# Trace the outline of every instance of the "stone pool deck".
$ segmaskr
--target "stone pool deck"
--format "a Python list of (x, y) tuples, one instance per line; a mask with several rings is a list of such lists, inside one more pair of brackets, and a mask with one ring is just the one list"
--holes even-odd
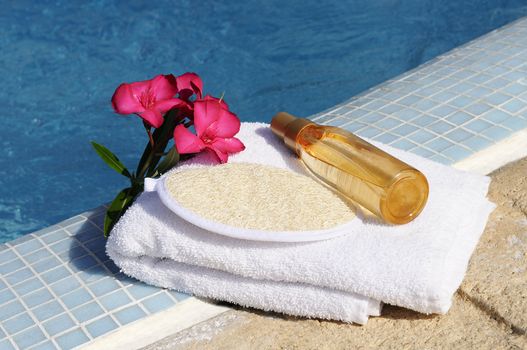
[[(76, 347), (103, 349), (129, 349), (140, 348), (219, 314), (221, 318), (210, 321), (156, 344), (153, 348), (176, 347), (184, 343), (191, 347), (205, 347), (205, 343), (185, 343), (181, 337), (195, 335), (208, 337), (217, 329), (222, 329), (210, 345), (244, 348), (377, 347), (430, 348), (457, 347), (504, 348), (525, 347), (526, 264), (525, 165), (519, 162), (522, 171), (515, 177), (503, 170), (495, 174), (491, 197), (501, 205), (493, 215), (450, 314), (442, 317), (426, 316), (388, 306), (381, 317), (372, 319), (366, 327), (297, 319), (246, 311), (234, 311), (179, 293), (149, 286), (124, 276), (106, 256), (101, 229), (104, 208), (99, 208), (0, 246), (0, 349), (68, 349)], [(527, 19), (524, 18), (454, 50), (314, 117), (317, 122), (340, 126), (365, 137), (371, 138), (443, 163), (484, 173), (527, 154)], [(236, 324), (226, 328), (218, 326), (230, 322)], [(494, 188), (501, 183), (500, 191)]]

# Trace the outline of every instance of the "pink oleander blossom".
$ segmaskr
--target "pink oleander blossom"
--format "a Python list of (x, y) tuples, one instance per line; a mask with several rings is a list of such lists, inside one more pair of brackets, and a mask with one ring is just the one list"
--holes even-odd
[(213, 152), (221, 163), (226, 163), (230, 154), (240, 152), (246, 148), (241, 141), (233, 136), (238, 133), (240, 126), (240, 121), (236, 115), (229, 111), (227, 104), (223, 101), (210, 96), (206, 96), (203, 99), (194, 101), (194, 125), (197, 136), (182, 125), (178, 125), (174, 131), (174, 137), (176, 148), (180, 154), (197, 153), (205, 149)]
[[(179, 98), (173, 97), (178, 93), (177, 80), (172, 74), (168, 75), (158, 75), (152, 79), (133, 83), (123, 83), (116, 89), (112, 98), (112, 106), (116, 113), (123, 114), (136, 114), (142, 118), (147, 124), (158, 129), (163, 123), (163, 116), (166, 112), (175, 107), (181, 107), (188, 108), (188, 103)], [(192, 80), (186, 79), (191, 81), (188, 83), (192, 85)]]
[(197, 99), (202, 99), (202, 94), (203, 84), (201, 79), (196, 73), (188, 72), (182, 75), (181, 75), (176, 78), (176, 84), (179, 96), (179, 98), (188, 102), (191, 96), (195, 94)]

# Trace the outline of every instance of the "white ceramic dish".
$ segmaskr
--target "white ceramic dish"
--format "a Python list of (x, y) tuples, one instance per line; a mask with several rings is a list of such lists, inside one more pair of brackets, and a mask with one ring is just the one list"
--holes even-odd
[(155, 191), (165, 206), (180, 217), (194, 225), (214, 233), (234, 238), (247, 240), (277, 242), (303, 242), (324, 240), (341, 236), (349, 232), (352, 228), (356, 226), (360, 219), (356, 217), (349, 222), (328, 229), (304, 231), (270, 231), (250, 229), (232, 226), (209, 220), (182, 206), (167, 190), (165, 184), (166, 176), (159, 179), (145, 179), (145, 191), (150, 192)]

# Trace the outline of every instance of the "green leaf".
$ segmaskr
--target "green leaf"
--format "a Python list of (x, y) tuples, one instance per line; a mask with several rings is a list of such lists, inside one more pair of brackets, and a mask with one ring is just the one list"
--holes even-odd
[(119, 192), (110, 205), (107, 210), (104, 222), (104, 236), (107, 237), (109, 236), (110, 232), (115, 224), (133, 202), (134, 199), (137, 193), (133, 193), (136, 192), (133, 188), (126, 188)]
[(162, 174), (169, 170), (178, 163), (180, 157), (178, 152), (175, 146), (170, 149), (170, 150), (167, 154), (159, 164), (157, 168), (157, 173)]
[(93, 147), (102, 160), (113, 169), (122, 175), (127, 176), (125, 177), (131, 178), (131, 174), (127, 169), (116, 156), (109, 150), (105, 147), (93, 141), (91, 143)]

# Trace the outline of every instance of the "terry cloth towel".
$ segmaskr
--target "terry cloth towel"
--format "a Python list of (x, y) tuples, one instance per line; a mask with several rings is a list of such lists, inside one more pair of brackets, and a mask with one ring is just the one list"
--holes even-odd
[[(364, 324), (369, 315), (379, 315), (382, 301), (426, 313), (446, 313), (451, 305), (452, 296), (461, 283), (470, 257), (485, 226), (488, 216), (494, 207), (486, 198), (490, 178), (461, 171), (388, 146), (375, 143), (379, 147), (421, 170), (428, 178), (430, 189), (428, 202), (421, 215), (409, 224), (395, 226), (372, 222), (362, 221), (346, 235), (325, 241), (294, 243), (261, 242), (235, 239), (205, 231), (183, 220), (164, 206), (155, 193), (143, 193), (116, 224), (107, 243), (107, 253), (126, 274), (151, 284), (170, 288), (200, 296), (229, 301), (237, 304), (302, 316), (324, 318)], [(250, 162), (270, 165), (305, 173), (299, 161), (270, 130), (267, 124), (255, 123), (243, 123), (238, 137), (246, 144), (246, 150), (231, 157), (229, 162)], [(210, 165), (211, 157), (205, 153), (194, 158), (181, 167)]]

